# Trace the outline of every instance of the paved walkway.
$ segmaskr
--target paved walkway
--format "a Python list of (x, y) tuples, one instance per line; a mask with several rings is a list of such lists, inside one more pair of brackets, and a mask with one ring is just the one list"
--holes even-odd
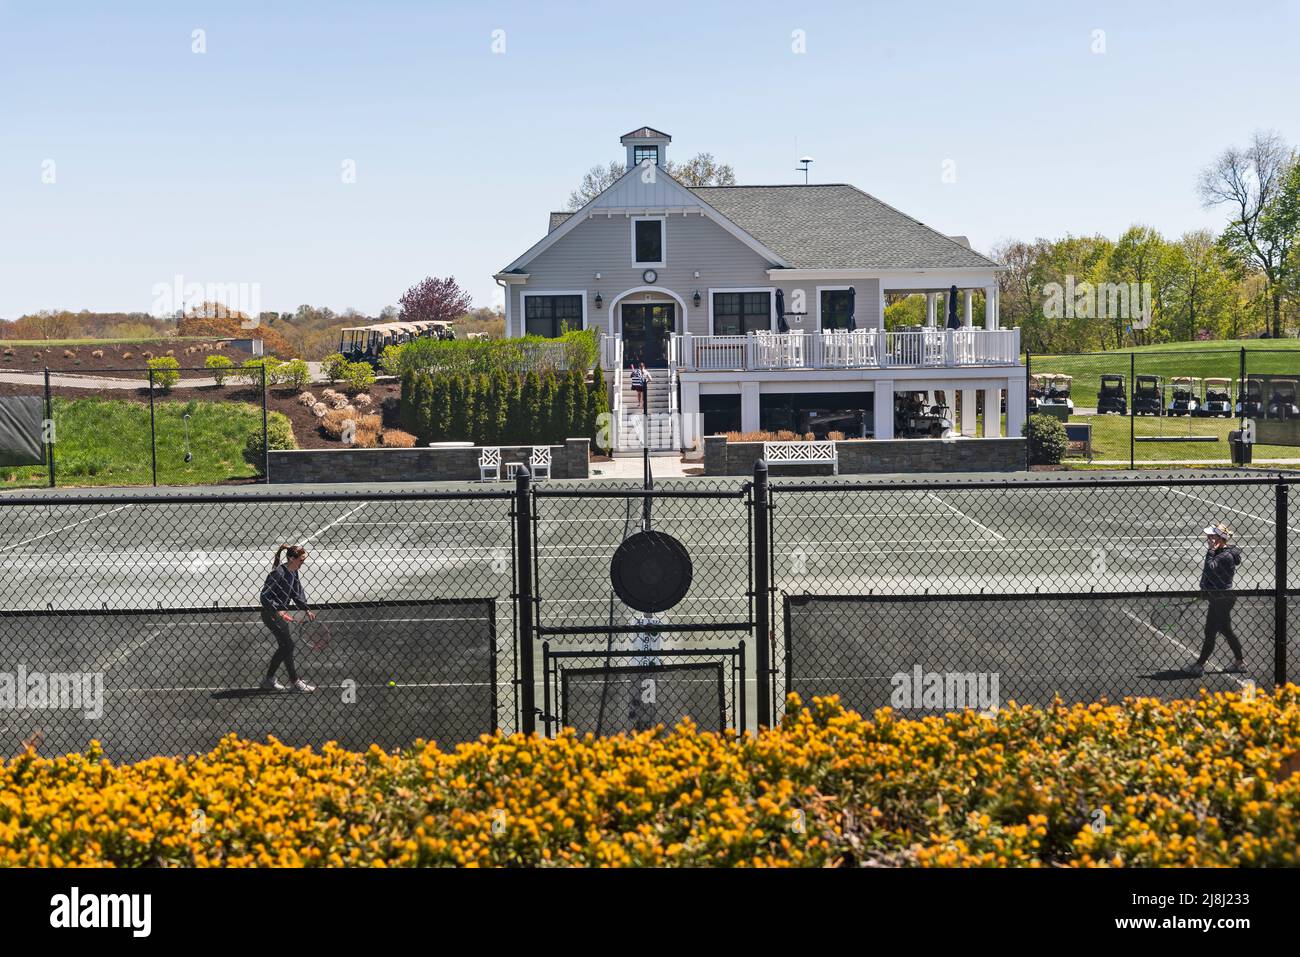
[[(590, 468), (592, 478), (619, 478), (640, 480), (643, 476), (643, 459), (638, 457), (620, 457), (607, 461), (592, 461)], [(676, 456), (653, 456), (651, 461), (652, 475), (657, 478), (679, 477), (703, 474), (703, 460), (688, 461)]]

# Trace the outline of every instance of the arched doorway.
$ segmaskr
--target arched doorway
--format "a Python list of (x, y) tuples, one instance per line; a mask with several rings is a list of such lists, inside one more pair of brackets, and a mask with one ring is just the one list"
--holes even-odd
[(686, 307), (684, 301), (670, 290), (651, 286), (644, 286), (627, 290), (619, 294), (611, 304), (611, 317), (617, 324), (617, 331), (622, 340), (624, 365), (644, 363), (648, 368), (668, 367), (670, 336), (685, 327)]

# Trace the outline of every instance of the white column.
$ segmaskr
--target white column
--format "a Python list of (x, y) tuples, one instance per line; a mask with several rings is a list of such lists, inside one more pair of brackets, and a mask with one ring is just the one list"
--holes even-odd
[(1007, 437), (1021, 437), (1023, 433), (1023, 424), (1026, 418), (1027, 409), (1026, 383), (1023, 376), (1012, 376), (1007, 379)]
[(976, 400), (976, 389), (964, 388), (960, 390), (961, 404), (961, 412), (960, 431), (963, 436), (972, 437), (977, 436)]
[(874, 439), (894, 439), (894, 381), (887, 379), (876, 379), (874, 383), (873, 410), (873, 419)]
[(1001, 389), (984, 389), (984, 424), (983, 437), (1001, 437)]
[(741, 382), (741, 431), (746, 432), (754, 432), (760, 430), (760, 415), (759, 400), (760, 386), (758, 382)]
[[(703, 450), (702, 431), (702, 417), (700, 413), (700, 386), (698, 382), (681, 381), (680, 385), (681, 395), (681, 406), (679, 412), (682, 444), (688, 458), (696, 458), (702, 456)], [(698, 449), (693, 448), (697, 440), (700, 444)]]
[(967, 289), (964, 293), (964, 326), (970, 329), (973, 325), (973, 290)]
[(926, 320), (925, 325), (932, 328), (935, 324), (935, 315), (936, 309), (935, 294), (930, 292), (925, 293), (926, 301)]
[(986, 301), (985, 308), (985, 330), (992, 330), (997, 328), (996, 300), (996, 286), (983, 287)]
[(886, 293), (882, 287), (879, 296), (879, 303), (878, 322), (877, 329), (883, 331), (885, 327)]

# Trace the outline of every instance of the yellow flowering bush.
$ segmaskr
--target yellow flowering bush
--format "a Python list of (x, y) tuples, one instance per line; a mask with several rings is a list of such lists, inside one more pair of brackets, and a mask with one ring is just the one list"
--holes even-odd
[(489, 736), (446, 752), (425, 743), (401, 752), (298, 748), (226, 738), (209, 754), (181, 759), (157, 758), (115, 767), (93, 746), (87, 753), (49, 759), (28, 752), (0, 765), (0, 866), (457, 866), (825, 866), (829, 865), (1014, 866), (1292, 865), (1300, 863), (1300, 773), (1289, 774), (1288, 762), (1300, 749), (1300, 689), (1293, 685), (1248, 699), (1225, 692), (1172, 703), (1140, 698), (1117, 704), (1007, 708), (989, 717), (971, 711), (904, 721), (885, 708), (869, 719), (842, 708), (835, 699), (791, 700), (782, 726), (743, 739), (698, 732), (692, 726), (603, 739), (566, 732), (555, 739)]

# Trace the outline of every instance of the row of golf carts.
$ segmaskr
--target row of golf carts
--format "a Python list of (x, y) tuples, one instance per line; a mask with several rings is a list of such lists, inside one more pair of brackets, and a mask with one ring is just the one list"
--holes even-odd
[[(1271, 419), (1288, 419), (1300, 417), (1300, 407), (1297, 403), (1298, 384), (1296, 379), (1272, 379), (1266, 401), (1264, 379), (1247, 377), (1244, 390), (1239, 388), (1235, 405), (1232, 398), (1233, 380), (1226, 378), (1171, 377), (1166, 385), (1159, 375), (1137, 374), (1130, 400), (1125, 387), (1125, 376), (1118, 374), (1104, 374), (1097, 395), (1097, 413), (1127, 415), (1131, 401), (1133, 415), (1217, 417), (1261, 417)], [(1047, 373), (1030, 377), (1028, 402), (1030, 411), (1066, 418), (1075, 410), (1070, 398), (1071, 376)]]

